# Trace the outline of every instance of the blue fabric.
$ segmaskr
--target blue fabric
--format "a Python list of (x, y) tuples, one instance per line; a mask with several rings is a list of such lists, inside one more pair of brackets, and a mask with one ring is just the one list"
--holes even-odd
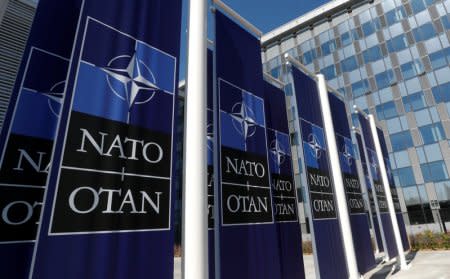
[[(310, 184), (308, 187), (310, 198), (310, 202), (314, 203), (312, 196), (324, 198), (335, 205), (334, 187), (329, 167), (329, 158), (327, 145), (325, 139), (321, 109), (317, 84), (313, 79), (294, 67), (291, 68), (298, 110), (298, 117), (300, 120), (300, 125), (306, 168), (307, 183), (311, 183), (309, 177), (309, 171), (314, 172), (319, 172), (323, 177), (327, 177), (332, 185), (331, 189), (327, 189), (325, 193), (313, 192)], [(348, 278), (342, 239), (342, 234), (339, 225), (337, 213), (334, 213), (334, 217), (328, 218), (324, 218), (320, 216), (316, 218), (313, 213), (314, 240), (315, 242), (319, 269), (321, 278)], [(313, 204), (309, 207), (313, 209)], [(315, 185), (315, 189), (319, 188)]]
[[(271, 174), (273, 202), (275, 207), (275, 214), (278, 238), (277, 238), (280, 256), (279, 260), (281, 267), (281, 278), (291, 279), (298, 278), (305, 278), (302, 250), (302, 240), (297, 208), (298, 202), (296, 195), (296, 191), (293, 174), (288, 122), (286, 111), (286, 104), (284, 92), (267, 82), (264, 82), (265, 104), (265, 112), (267, 123), (269, 166)], [(293, 205), (295, 212), (290, 220), (282, 219), (277, 219), (277, 214), (287, 214), (277, 205)], [(276, 179), (281, 177), (285, 181), (289, 181), (292, 186), (291, 190), (286, 189), (282, 190), (276, 187)], [(293, 200), (293, 203), (284, 203), (285, 200)], [(275, 198), (275, 196), (281, 196), (281, 198)]]
[[(60, 129), (58, 133), (41, 228), (41, 232), (38, 238), (34, 268), (32, 272), (34, 278), (149, 278), (173, 278), (173, 228), (154, 231), (111, 232), (75, 234), (68, 233), (63, 236), (56, 236), (47, 234), (53, 230), (52, 210), (54, 202), (58, 203), (57, 197), (59, 174), (64, 172), (58, 169), (61, 162), (66, 159), (65, 133), (67, 128), (77, 124), (70, 121), (79, 111), (97, 121), (109, 121), (109, 126), (97, 128), (128, 127), (129, 131), (133, 129), (149, 130), (170, 137), (175, 134), (173, 125), (165, 122), (176, 123), (173, 116), (177, 103), (176, 91), (181, 19), (181, 0), (149, 1), (140, 0), (131, 1), (85, 0), (75, 44), (72, 64), (69, 70), (66, 102), (63, 104)], [(130, 61), (137, 57), (135, 67), (129, 67), (131, 78), (140, 80), (139, 84), (151, 82), (157, 88), (153, 97), (160, 107), (150, 106), (147, 97), (148, 92), (141, 92), (145, 100), (134, 98), (132, 94), (122, 95), (124, 91), (119, 90), (117, 79), (111, 79), (107, 88), (104, 81), (114, 69), (119, 69), (126, 63), (120, 58), (126, 58)], [(176, 181), (174, 177), (170, 177), (170, 200), (174, 201)], [(169, 149), (164, 160), (175, 161), (175, 152)], [(66, 3), (55, 1), (61, 5), (57, 12), (64, 11)], [(122, 112), (128, 107), (130, 112), (127, 120)], [(175, 173), (173, 164), (169, 164), (170, 174)], [(91, 82), (92, 90), (84, 91)], [(132, 102), (117, 102), (121, 98)], [(171, 203), (165, 206), (174, 211)], [(99, 95), (105, 97), (100, 104)], [(103, 183), (100, 177), (95, 183)], [(169, 218), (169, 225), (174, 222)], [(103, 78), (98, 74), (104, 72)], [(133, 107), (139, 107), (135, 112)], [(170, 102), (165, 98), (172, 98)], [(165, 97), (159, 100), (160, 95)]]
[[(21, 64), (19, 69), (0, 137), (0, 149), (2, 154), (9, 151), (14, 141), (9, 139), (15, 136), (21, 136), (28, 144), (21, 142), (19, 146), (15, 146), (15, 153), (18, 148), (28, 151), (29, 155), (35, 157), (35, 151), (44, 152), (50, 156), (58, 122), (58, 116), (63, 96), (66, 76), (78, 17), (81, 4), (81, 0), (56, 1), (52, 0), (40, 0), (38, 6)], [(27, 237), (17, 238), (15, 243), (4, 243), (5, 239), (0, 239), (0, 269), (4, 278), (28, 278), (34, 245), (36, 235), (38, 219), (40, 215), (40, 207), (35, 207), (32, 218), (22, 226), (1, 226), (2, 236), (29, 231)], [(30, 204), (42, 202), (44, 188), (36, 189), (37, 186), (45, 187), (46, 174), (41, 175), (42, 182), (32, 178), (26, 183), (21, 183), (21, 189), (4, 185), (8, 176), (12, 177), (5, 157), (1, 157), (3, 163), (0, 169), (0, 196), (4, 197), (12, 195), (17, 196), (16, 200), (28, 200)], [(21, 171), (12, 176), (17, 177), (35, 177)], [(36, 150), (30, 150), (30, 144), (36, 147)], [(46, 157), (44, 164), (48, 163), (50, 157)], [(39, 195), (30, 197), (30, 193), (35, 193)]]
[[(219, 122), (220, 128), (217, 136), (221, 145), (216, 151), (223, 157), (223, 150), (230, 150), (242, 158), (260, 158), (262, 163), (267, 165), (267, 153), (266, 124), (264, 110), (265, 106), (260, 43), (258, 39), (239, 26), (218, 10), (215, 14), (216, 26), (216, 68), (218, 91), (220, 102)], [(278, 237), (277, 231), (273, 218), (264, 218), (264, 224), (256, 224), (246, 218), (250, 215), (241, 218), (242, 224), (230, 222), (223, 226), (226, 205), (221, 202), (225, 196), (224, 191), (239, 191), (245, 187), (223, 183), (225, 166), (221, 165), (222, 174), (215, 174), (220, 184), (220, 204), (215, 207), (222, 211), (220, 223), (220, 272), (221, 278), (282, 278), (281, 271)], [(260, 191), (268, 192), (270, 185), (269, 177), (260, 180), (261, 186)], [(238, 121), (235, 117), (242, 117), (241, 112), (244, 112), (250, 122), (245, 123)], [(245, 183), (246, 177), (239, 177), (235, 179), (240, 185)]]
[[(361, 187), (356, 166), (356, 158), (351, 137), (350, 125), (349, 125), (345, 103), (336, 96), (330, 93), (329, 96), (332, 117), (336, 135), (336, 140), (338, 147), (340, 162), (343, 178), (348, 177), (358, 181), (359, 189), (348, 189), (346, 186), (347, 202), (352, 198), (356, 198), (363, 202)], [(350, 221), (357, 263), (359, 272), (364, 274), (376, 265), (371, 240), (368, 218), (365, 210), (353, 211), (349, 204)], [(343, 185), (346, 185), (345, 180)]]

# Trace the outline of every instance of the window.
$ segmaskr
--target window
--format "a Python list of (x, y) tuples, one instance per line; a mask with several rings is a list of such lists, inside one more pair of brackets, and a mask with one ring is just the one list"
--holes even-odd
[(352, 40), (351, 36), (349, 32), (346, 32), (341, 35), (341, 42), (342, 46), (345, 46), (351, 44)]
[(398, 169), (393, 172), (395, 180), (399, 183), (398, 184), (397, 186), (405, 187), (413, 185), (417, 184), (416, 183), (415, 179), (414, 174), (411, 167), (408, 167), (404, 168)]
[(449, 102), (450, 100), (450, 82), (432, 88), (432, 92), (436, 102), (438, 103), (441, 102)]
[(405, 10), (403, 6), (400, 7), (395, 9), (394, 9), (386, 13), (385, 15), (388, 25), (392, 25), (395, 23), (400, 21), (401, 19), (406, 18), (406, 14)]
[(378, 105), (376, 108), (377, 115), (379, 120), (389, 119), (394, 117), (398, 116), (397, 109), (396, 109), (394, 101), (391, 101), (386, 103)]
[(352, 29), (351, 31), (353, 39), (354, 41), (355, 39), (355, 41), (360, 39), (360, 35), (358, 33), (356, 29)]
[(426, 7), (422, 0), (411, 0), (410, 2), (413, 10), (415, 14), (416, 14), (425, 9)]
[(361, 25), (364, 36), (366, 36), (366, 37), (374, 33), (375, 31), (375, 27), (371, 21), (367, 22)]
[(392, 70), (388, 70), (386, 71), (376, 75), (375, 78), (377, 85), (378, 89), (382, 89), (392, 85), (395, 80), (394, 75)]
[(331, 65), (327, 67), (322, 69), (321, 72), (325, 77), (325, 79), (329, 81), (330, 80), (336, 77), (336, 72), (335, 65)]
[(363, 95), (369, 92), (369, 85), (367, 80), (365, 79), (358, 82), (352, 84), (352, 88), (353, 98), (355, 98)]
[(303, 61), (305, 65), (307, 65), (311, 63), (312, 63), (313, 60), (317, 58), (316, 52), (315, 50), (311, 50), (306, 52), (303, 54)]
[(429, 22), (425, 24), (414, 29), (413, 30), (413, 34), (416, 41), (418, 42), (430, 39), (431, 38), (436, 36), (436, 33), (432, 24), (432, 23)]
[(387, 47), (389, 52), (391, 53), (399, 51), (404, 49), (408, 47), (408, 43), (405, 34), (402, 34), (398, 36), (391, 39), (387, 41)]
[(423, 92), (419, 92), (403, 97), (403, 101), (404, 107), (406, 112), (415, 111), (422, 109), (426, 107), (426, 103), (425, 98)]
[(442, 125), (440, 122), (436, 123), (420, 127), (419, 128), (420, 133), (421, 133), (424, 144), (429, 144), (434, 143), (438, 141), (446, 139), (445, 138), (445, 133)]
[(394, 152), (407, 149), (414, 146), (413, 143), (411, 135), (409, 131), (405, 131), (403, 132), (402, 132), (390, 135), (391, 142), (392, 146)]
[(450, 20), (449, 15), (444, 15), (446, 16), (441, 17), (442, 25), (443, 25), (445, 29), (449, 30), (450, 28)]
[(322, 55), (325, 56), (331, 54), (336, 48), (336, 44), (335, 40), (331, 40), (321, 45), (322, 53)]
[(436, 162), (424, 164), (421, 164), (421, 168), (425, 183), (426, 182), (435, 182), (442, 181), (448, 179), (448, 175), (446, 169), (445, 163), (442, 161), (438, 161)]
[(351, 56), (341, 61), (341, 67), (343, 72), (350, 72), (358, 68), (358, 64), (356, 59), (355, 56)]
[(365, 63), (369, 63), (375, 61), (376, 61), (382, 58), (382, 54), (381, 49), (379, 46), (375, 46), (373, 47), (368, 49), (363, 52), (363, 55)]
[(444, 50), (435, 52), (428, 55), (431, 63), (432, 68), (435, 70), (448, 65), (447, 62), (446, 57), (446, 53), (448, 50), (446, 49), (444, 53)]
[(403, 77), (404, 80), (407, 80), (418, 75), (418, 74), (423, 73), (424, 69), (424, 68), (420, 60), (415, 60), (404, 64), (400, 67)]

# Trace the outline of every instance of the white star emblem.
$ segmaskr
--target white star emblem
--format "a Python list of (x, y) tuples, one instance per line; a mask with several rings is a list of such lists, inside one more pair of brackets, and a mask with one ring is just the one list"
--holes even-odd
[(353, 158), (351, 153), (350, 155), (349, 149), (347, 145), (348, 144), (344, 144), (343, 151), (342, 153), (344, 157), (345, 158), (348, 165), (349, 166), (353, 165), (352, 164), (352, 160)]
[(237, 103), (233, 106), (231, 116), (233, 120), (233, 125), (238, 132), (246, 138), (253, 136), (255, 134), (257, 122), (256, 123), (254, 112), (247, 106), (243, 103)]
[[(106, 77), (109, 85), (114, 94), (121, 99), (127, 102), (129, 110), (129, 112), (134, 104), (143, 104), (149, 102), (154, 97), (155, 93), (159, 89), (156, 84), (156, 80), (150, 68), (143, 61), (139, 59), (135, 53), (133, 56), (126, 55), (118, 56), (109, 61), (108, 66), (101, 69), (106, 73)], [(112, 84), (112, 80), (119, 82), (122, 84), (125, 91), (125, 96), (121, 95), (121, 90), (119, 90)], [(145, 92), (149, 93), (147, 98), (143, 100), (137, 101), (136, 100), (139, 94)], [(123, 61), (128, 62), (126, 68), (118, 68), (114, 65), (118, 64), (123, 65)]]
[(49, 108), (53, 115), (54, 115), (59, 118), (59, 114), (60, 108), (62, 104), (65, 84), (65, 80), (57, 83), (50, 88), (49, 92), (44, 93), (40, 93), (43, 95), (47, 97), (48, 99), (48, 104)]
[(376, 160), (373, 154), (371, 157), (371, 165), (375, 170), (378, 166), (376, 162)]
[(271, 156), (274, 162), (279, 166), (285, 161), (286, 154), (283, 150), (283, 147), (278, 140), (273, 140), (270, 147)]
[(308, 144), (312, 150), (312, 152), (313, 156), (317, 159), (320, 159), (321, 155), (321, 152), (323, 148), (317, 138), (313, 133), (311, 133), (308, 138)]

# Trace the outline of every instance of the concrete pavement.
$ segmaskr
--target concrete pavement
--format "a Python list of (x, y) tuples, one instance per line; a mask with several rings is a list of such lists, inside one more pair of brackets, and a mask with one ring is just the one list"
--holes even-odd
[[(450, 279), (450, 251), (423, 251), (419, 252), (412, 252), (407, 255), (407, 261), (412, 264), (408, 270), (402, 271), (397, 269), (394, 261), (387, 263), (381, 264), (376, 268), (370, 272), (364, 275), (364, 279), (383, 279), (387, 278), (398, 279)], [(314, 261), (312, 255), (304, 255), (305, 273), (307, 279), (315, 279)], [(175, 262), (174, 279), (181, 279), (181, 258), (175, 258)]]

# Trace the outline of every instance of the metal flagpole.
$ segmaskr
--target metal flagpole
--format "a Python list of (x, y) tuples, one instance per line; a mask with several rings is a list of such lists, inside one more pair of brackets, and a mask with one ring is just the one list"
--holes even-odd
[(324, 77), (322, 74), (318, 74), (318, 88), (323, 117), (326, 140), (328, 144), (330, 160), (330, 164), (335, 187), (335, 192), (337, 205), (337, 209), (339, 216), (339, 223), (341, 228), (347, 267), (350, 279), (356, 279), (361, 277), (358, 270), (351, 228), (346, 196), (340, 164), (339, 156), (336, 139), (336, 136), (333, 123), (329, 101), (327, 85)]
[(370, 114), (368, 117), (372, 134), (377, 155), (380, 167), (381, 174), (388, 205), (388, 208), (393, 228), (396, 245), (398, 252), (398, 262), (400, 266), (401, 270), (405, 270), (410, 267), (407, 265), (404, 252), (398, 224), (392, 197), (389, 184), (386, 168), (379, 139), (375, 122), (374, 116)]
[(186, 128), (184, 146), (185, 146), (184, 157), (183, 205), (182, 242), (182, 273), (184, 279), (208, 279), (208, 260), (207, 185), (207, 129), (206, 125), (207, 121), (206, 113), (207, 101), (207, 0), (189, 0), (189, 8), (187, 53), (186, 96), (185, 124)]

